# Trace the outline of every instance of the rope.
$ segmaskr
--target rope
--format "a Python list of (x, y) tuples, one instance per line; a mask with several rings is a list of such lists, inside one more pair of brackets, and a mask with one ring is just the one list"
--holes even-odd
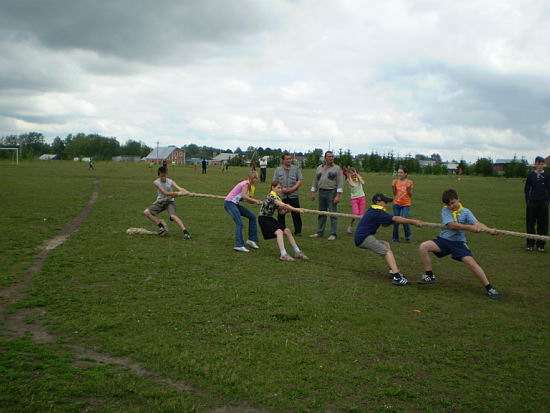
[[(550, 241), (550, 236), (524, 233), (498, 229), (494, 229), (498, 234), (544, 241)], [(310, 214), (331, 216), (356, 219), (361, 219), (361, 216), (352, 214), (341, 213), (308, 209), (301, 208), (305, 211), (303, 212)], [(181, 193), (180, 196), (186, 196), (202, 198), (220, 199), (225, 200), (225, 196), (188, 192), (190, 193)], [(438, 223), (422, 222), (423, 226), (437, 228), (446, 228), (446, 226)], [(173, 197), (165, 197), (154, 202), (156, 203), (160, 203), (171, 199)], [(489, 233), (493, 232), (493, 229), (481, 229), (480, 232)]]

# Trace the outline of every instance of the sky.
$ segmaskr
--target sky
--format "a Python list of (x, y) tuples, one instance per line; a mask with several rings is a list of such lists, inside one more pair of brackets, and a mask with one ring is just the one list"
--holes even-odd
[(337, 0), (257, 0), (155, 0), (1, 0), (0, 13), (0, 136), (34, 131), (43, 133), (49, 142), (70, 133), (96, 133), (126, 142), (130, 138), (153, 146), (196, 144), (224, 148), (270, 147), (304, 152), (315, 148), (351, 150), (352, 154), (391, 151), (397, 155), (440, 153), (444, 159), (475, 161), (478, 157), (500, 158), (550, 156), (550, 2), (546, 0)]

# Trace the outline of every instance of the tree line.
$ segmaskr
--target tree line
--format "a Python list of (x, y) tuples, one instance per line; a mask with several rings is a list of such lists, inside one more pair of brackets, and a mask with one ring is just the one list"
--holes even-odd
[[(79, 133), (75, 135), (70, 134), (64, 139), (56, 137), (51, 144), (46, 143), (43, 134), (36, 132), (31, 132), (26, 134), (16, 135), (9, 135), (0, 138), (0, 146), (10, 148), (20, 148), (20, 155), (22, 159), (32, 160), (44, 154), (56, 154), (62, 159), (72, 159), (76, 157), (91, 157), (97, 160), (111, 160), (113, 156), (124, 155), (143, 157), (150, 153), (152, 149), (142, 142), (129, 139), (124, 145), (120, 144), (116, 138), (110, 137), (106, 137), (96, 134), (89, 134)], [(13, 155), (11, 153), (0, 151), (0, 158), (7, 158)]]
[[(35, 132), (0, 137), (0, 147), (20, 148), (21, 158), (31, 160), (45, 153), (58, 155), (62, 159), (72, 159), (78, 157), (91, 157), (97, 160), (110, 160), (115, 156), (121, 155), (145, 157), (153, 150), (143, 142), (130, 139), (122, 146), (115, 137), (106, 137), (96, 134), (70, 134), (65, 138), (56, 137), (51, 144), (46, 143), (43, 134)], [(368, 154), (360, 154), (353, 156), (349, 150), (340, 149), (335, 152), (335, 162), (343, 167), (354, 167), (366, 172), (394, 172), (401, 166), (407, 167), (409, 173), (441, 175), (448, 173), (446, 165), (442, 161), (441, 156), (436, 153), (429, 155), (422, 154), (397, 156), (391, 151), (383, 154), (373, 151)], [(237, 154), (228, 163), (234, 166), (243, 166), (250, 162), (259, 162), (260, 158), (269, 156), (268, 167), (277, 167), (280, 163), (281, 155), (286, 150), (279, 148), (259, 147), (249, 146), (244, 150), (238, 147), (234, 150), (217, 148), (208, 146), (201, 146), (191, 143), (182, 147), (186, 152), (186, 158), (203, 158), (210, 159), (221, 152)], [(494, 176), (495, 172), (491, 158), (479, 158), (475, 163), (469, 164), (463, 160), (453, 160), (464, 175)], [(324, 152), (320, 147), (307, 152), (291, 152), (295, 156), (303, 157), (302, 168), (315, 168), (322, 163)], [(525, 177), (530, 169), (524, 159), (515, 158), (504, 167), (504, 177)], [(6, 151), (0, 151), (0, 157), (5, 159), (14, 155)], [(420, 161), (432, 161), (430, 165), (422, 166)]]

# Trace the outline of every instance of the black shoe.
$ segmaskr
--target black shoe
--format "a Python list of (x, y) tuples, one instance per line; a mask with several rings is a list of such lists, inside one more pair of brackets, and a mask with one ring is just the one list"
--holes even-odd
[(539, 247), (537, 248), (538, 252), (544, 253), (545, 252), (545, 248), (543, 247)]
[(161, 236), (165, 235), (167, 231), (166, 227), (162, 226), (159, 227), (158, 235)]
[(294, 237), (302, 237), (302, 234), (300, 233), (294, 233)]

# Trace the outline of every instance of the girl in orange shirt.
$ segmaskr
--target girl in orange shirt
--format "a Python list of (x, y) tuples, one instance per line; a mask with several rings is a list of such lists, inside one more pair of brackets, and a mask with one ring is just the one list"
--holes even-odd
[[(400, 166), (398, 169), (398, 179), (393, 180), (392, 184), (393, 196), (394, 194), (393, 212), (394, 216), (400, 216), (408, 219), (410, 209), (412, 202), (412, 189), (414, 188), (413, 181), (408, 178), (408, 171), (406, 167)], [(403, 224), (406, 242), (410, 242), (412, 238), (410, 227), (408, 224)], [(394, 224), (392, 240), (394, 242), (399, 242), (399, 224)]]

